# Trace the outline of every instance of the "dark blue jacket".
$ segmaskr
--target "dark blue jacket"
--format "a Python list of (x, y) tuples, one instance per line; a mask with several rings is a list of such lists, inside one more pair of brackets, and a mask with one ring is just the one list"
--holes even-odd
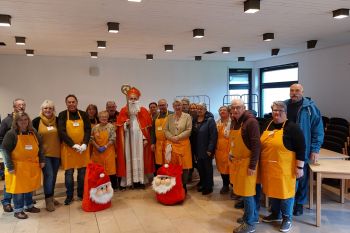
[(206, 112), (206, 114), (204, 120), (200, 123), (198, 123), (197, 120), (192, 121), (194, 125), (193, 130), (193, 137), (195, 142), (194, 151), (193, 153), (197, 159), (201, 159), (206, 158), (208, 157), (207, 152), (211, 152), (211, 156), (213, 159), (217, 141), (218, 135), (217, 130), (216, 123), (210, 112)]

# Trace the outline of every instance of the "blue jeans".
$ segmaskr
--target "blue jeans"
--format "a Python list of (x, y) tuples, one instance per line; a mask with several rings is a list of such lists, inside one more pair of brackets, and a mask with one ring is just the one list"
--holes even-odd
[(304, 170), (304, 174), (302, 178), (297, 179), (296, 185), (295, 204), (302, 204), (302, 205), (307, 203), (308, 199), (309, 180), (309, 167), (307, 163), (305, 163), (303, 170)]
[(3, 198), (1, 201), (2, 205), (4, 206), (10, 204), (11, 204), (11, 200), (13, 196), (11, 193), (7, 193), (6, 191), (6, 187), (4, 183)]
[(294, 197), (286, 199), (284, 199), (270, 198), (271, 204), (271, 210), (274, 215), (279, 218), (287, 219), (291, 221), (292, 220), (293, 212), (294, 201)]
[(24, 206), (27, 209), (33, 207), (32, 191), (28, 193), (14, 194), (13, 193), (14, 211), (16, 213), (21, 212), (24, 210)]
[(51, 157), (46, 157), (45, 155), (45, 166), (46, 167), (42, 168), (43, 174), (43, 185), (45, 197), (46, 198), (52, 197), (54, 195), (54, 191), (56, 182), (57, 175), (60, 163), (60, 159), (59, 158)]
[[(72, 198), (73, 198), (74, 190), (74, 180), (73, 173), (74, 175), (74, 170), (73, 168), (65, 171), (65, 179), (66, 193), (67, 197)], [(77, 171), (78, 171), (77, 180), (78, 185), (77, 190), (78, 197), (82, 198), (83, 196), (84, 186), (84, 182), (86, 167), (82, 167), (84, 168), (78, 168)]]
[(244, 205), (244, 213), (243, 218), (244, 222), (248, 224), (248, 225), (255, 226), (255, 223), (258, 219), (258, 212), (256, 206), (255, 196), (251, 196), (247, 197), (243, 197)]
[[(261, 195), (262, 185), (260, 184), (256, 184), (256, 195), (254, 196), (256, 208), (257, 213), (259, 212), (260, 208), (261, 204), (260, 206)], [(259, 218), (255, 219), (258, 220), (258, 219)]]

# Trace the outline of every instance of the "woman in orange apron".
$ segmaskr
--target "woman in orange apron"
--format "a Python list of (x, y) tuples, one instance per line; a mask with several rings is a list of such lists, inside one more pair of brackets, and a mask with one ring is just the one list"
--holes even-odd
[(267, 196), (271, 198), (271, 214), (263, 218), (264, 223), (265, 222), (283, 221), (280, 227), (280, 232), (288, 232), (292, 226), (292, 216), (296, 183), (296, 179), (303, 176), (303, 171), (305, 151), (305, 141), (301, 130), (297, 124), (287, 120), (287, 108), (284, 102), (280, 101), (275, 101), (272, 105), (272, 113), (273, 121), (271, 121), (262, 135), (261, 138), (262, 149), (260, 161), (261, 173), (261, 182), (263, 187), (263, 191)]
[(229, 192), (229, 186), (230, 182), (229, 177), (229, 168), (228, 157), (230, 149), (229, 140), (230, 129), (231, 121), (229, 115), (229, 111), (227, 106), (223, 106), (218, 109), (220, 110), (219, 111), (220, 119), (216, 122), (218, 134), (218, 138), (216, 148), (215, 154), (216, 166), (221, 175), (223, 183), (223, 185), (220, 191), (220, 194), (224, 194)]
[(183, 170), (182, 178), (183, 186), (187, 193), (186, 183), (187, 184), (189, 169), (192, 168), (192, 160), (191, 147), (189, 138), (191, 133), (192, 127), (192, 120), (190, 115), (182, 112), (182, 102), (179, 100), (175, 100), (173, 103), (173, 108), (175, 113), (169, 115), (165, 125), (165, 135), (167, 139), (167, 144), (171, 144), (172, 148), (170, 164), (181, 165)]
[(44, 157), (41, 151), (39, 142), (40, 138), (36, 131), (32, 128), (29, 117), (26, 113), (22, 113), (17, 113), (14, 118), (11, 130), (6, 133), (2, 145), (5, 152), (5, 163), (6, 165), (5, 174), (6, 192), (13, 194), (14, 210), (14, 216), (19, 219), (24, 219), (28, 218), (28, 215), (24, 213), (24, 209), (26, 212), (37, 213), (41, 210), (33, 206), (32, 192), (41, 187), (41, 168), (45, 166)]
[(107, 111), (103, 111), (98, 114), (100, 123), (92, 128), (91, 137), (91, 142), (93, 146), (91, 161), (95, 163), (99, 164), (104, 167), (106, 174), (109, 175), (112, 185), (112, 187), (115, 191), (117, 188), (116, 168), (115, 157), (116, 159), (115, 149), (114, 145), (116, 137), (115, 127), (110, 123), (108, 123), (108, 119), (109, 115)]

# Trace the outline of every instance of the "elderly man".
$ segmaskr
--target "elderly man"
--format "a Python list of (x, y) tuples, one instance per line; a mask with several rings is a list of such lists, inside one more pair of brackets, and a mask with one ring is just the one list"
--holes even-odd
[(151, 133), (151, 137), (152, 143), (151, 148), (153, 149), (151, 150), (155, 152), (155, 164), (156, 170), (166, 163), (165, 158), (166, 139), (164, 131), (166, 122), (169, 114), (171, 114), (174, 112), (168, 111), (168, 105), (166, 100), (161, 98), (158, 102), (159, 113), (158, 114), (153, 121)]
[(117, 112), (117, 107), (115, 102), (113, 101), (107, 101), (106, 106), (106, 110), (109, 114), (108, 122), (113, 124), (114, 122), (115, 124), (116, 119), (119, 114), (118, 110)]
[[(305, 161), (306, 165), (311, 159), (311, 162), (316, 162), (318, 158), (320, 148), (323, 143), (324, 133), (321, 113), (314, 102), (309, 97), (303, 97), (303, 86), (300, 84), (293, 84), (290, 88), (290, 99), (285, 101), (287, 108), (287, 118), (292, 121), (299, 125), (302, 131), (305, 138), (305, 143), (306, 147), (305, 152)], [(303, 214), (303, 206), (307, 201), (308, 190), (309, 170), (309, 166), (304, 166), (304, 176), (298, 180), (297, 184), (297, 188), (295, 198), (295, 204), (293, 213), (296, 217)]]
[[(24, 100), (19, 98), (18, 98), (13, 101), (13, 112), (9, 114), (8, 115), (1, 123), (0, 130), (0, 153), (2, 149), (2, 143), (5, 135), (11, 128), (14, 117), (16, 114), (25, 112), (26, 104)], [(1, 200), (3, 207), (4, 212), (12, 212), (13, 210), (12, 206), (11, 205), (12, 194), (6, 192), (6, 188), (4, 184), (4, 189), (3, 200)]]
[(122, 108), (116, 122), (117, 130), (117, 149), (118, 153), (117, 160), (117, 176), (122, 178), (120, 185), (123, 189), (127, 186), (132, 186), (136, 188), (144, 188), (147, 180), (145, 174), (152, 174), (154, 171), (154, 161), (152, 156), (150, 132), (152, 125), (152, 120), (146, 108), (140, 106), (139, 101), (141, 94), (139, 90), (134, 87), (127, 92), (128, 103), (129, 105)]
[(77, 195), (80, 200), (83, 200), (84, 186), (84, 180), (86, 167), (90, 160), (90, 154), (88, 146), (90, 140), (91, 130), (91, 124), (88, 116), (84, 111), (78, 110), (78, 98), (74, 95), (70, 94), (65, 99), (67, 109), (59, 113), (58, 120), (58, 130), (60, 138), (62, 142), (61, 151), (61, 165), (65, 172), (66, 198), (64, 202), (65, 205), (70, 205), (73, 200), (74, 188), (74, 169), (77, 168), (78, 174), (77, 181), (78, 185), (77, 190)]
[(240, 99), (234, 99), (231, 104), (231, 114), (233, 117), (232, 125), (230, 133), (230, 159), (232, 162), (231, 179), (233, 186), (233, 190), (235, 194), (243, 197), (244, 203), (244, 216), (236, 221), (242, 224), (233, 230), (234, 233), (246, 233), (255, 232), (255, 225), (258, 220), (258, 214), (256, 202), (254, 197), (256, 193), (257, 164), (259, 159), (261, 147), (259, 125), (254, 116), (248, 111), (245, 108), (244, 102)]

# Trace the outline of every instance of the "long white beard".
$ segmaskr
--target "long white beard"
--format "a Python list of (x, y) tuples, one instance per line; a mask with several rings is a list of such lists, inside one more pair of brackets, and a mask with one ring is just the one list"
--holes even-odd
[(137, 115), (137, 114), (140, 110), (140, 106), (139, 101), (135, 101), (133, 102), (129, 102), (129, 111), (131, 115)]
[(101, 185), (95, 188), (91, 188), (90, 193), (90, 199), (94, 202), (100, 204), (105, 204), (112, 200), (113, 194), (113, 190), (111, 186), (111, 182), (107, 182), (107, 183)]
[(158, 175), (153, 179), (152, 186), (153, 190), (157, 193), (160, 194), (164, 194), (170, 191), (176, 184), (176, 179), (177, 178), (164, 175)]

